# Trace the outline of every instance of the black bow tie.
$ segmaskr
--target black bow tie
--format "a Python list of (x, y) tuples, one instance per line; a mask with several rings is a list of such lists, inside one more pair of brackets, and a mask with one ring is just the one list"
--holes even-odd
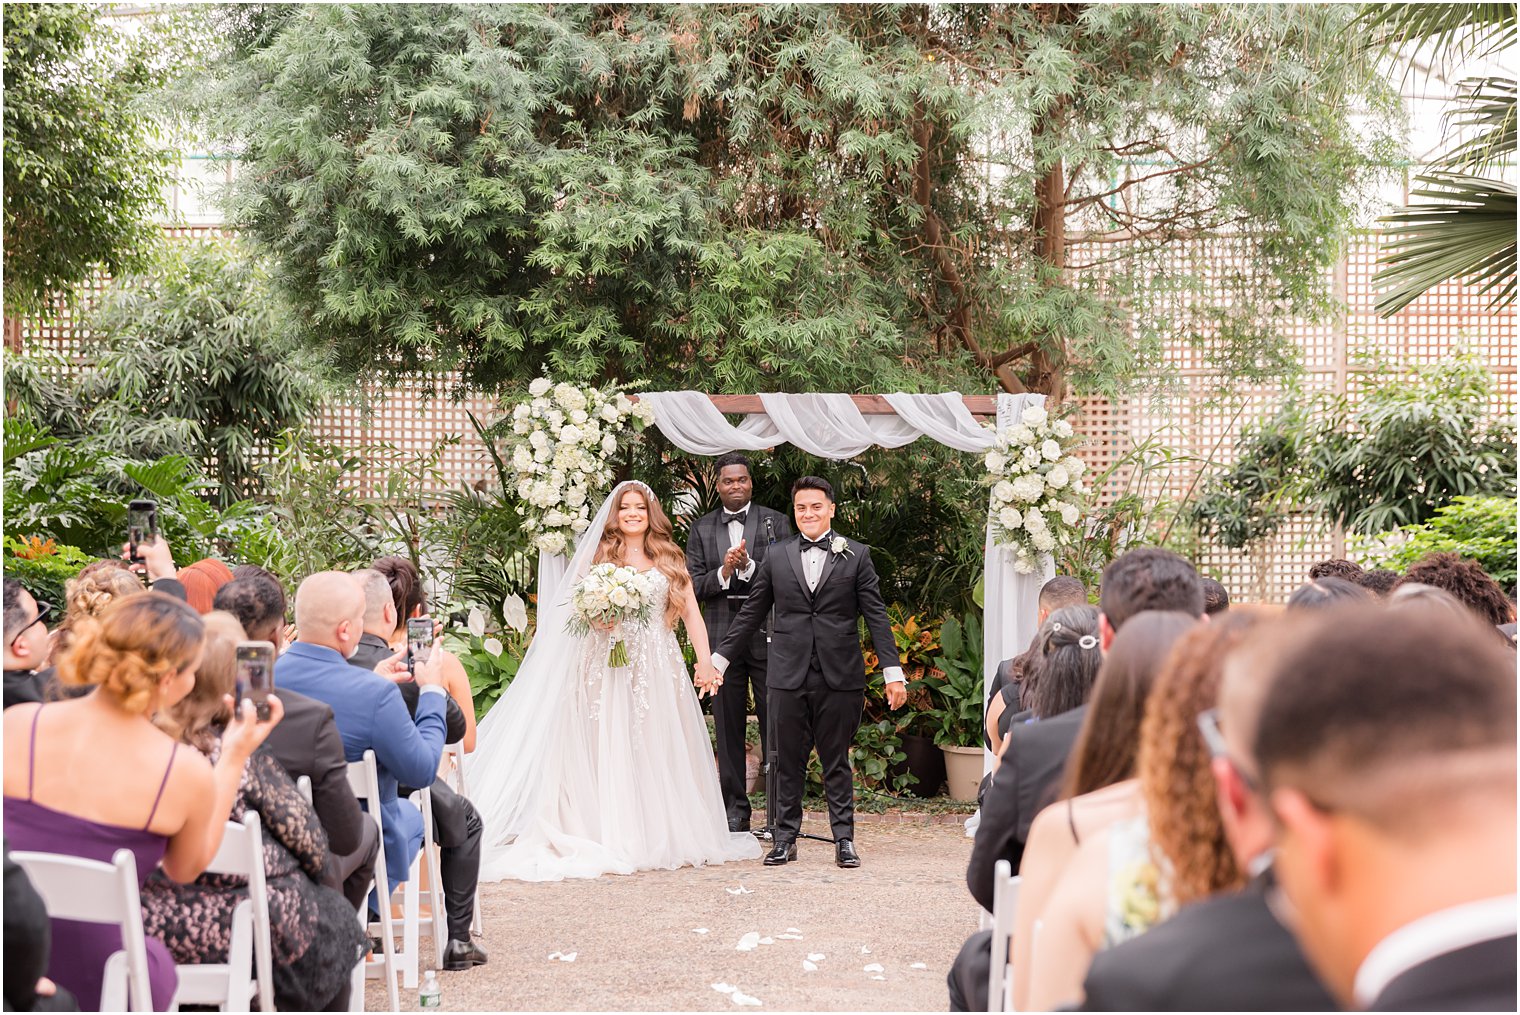
[(801, 537), (800, 542), (800, 546), (802, 551), (813, 549), (829, 550), (830, 540), (829, 534), (826, 533), (815, 540), (811, 540), (805, 537)]
[(725, 525), (738, 521), (742, 526), (747, 520), (748, 510), (747, 508), (738, 512), (723, 511), (722, 523)]

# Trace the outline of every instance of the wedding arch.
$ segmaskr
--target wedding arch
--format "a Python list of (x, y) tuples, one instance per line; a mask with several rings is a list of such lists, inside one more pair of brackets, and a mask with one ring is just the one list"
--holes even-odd
[[(676, 447), (691, 454), (709, 457), (736, 451), (763, 451), (787, 442), (817, 457), (838, 461), (850, 458), (871, 447), (899, 448), (926, 436), (956, 450), (984, 454), (996, 445), (996, 433), (982, 422), (994, 418), (998, 432), (1016, 424), (1027, 407), (1044, 405), (1044, 394), (1006, 394), (966, 397), (958, 393), (858, 395), (838, 393), (711, 395), (693, 390), (629, 394), (629, 400), (644, 402), (652, 411), (652, 424)], [(1054, 571), (1048, 554), (1034, 573), (1018, 573), (1011, 554), (995, 541), (989, 521), (984, 564), (984, 697), (999, 661), (1022, 652), (1033, 636), (1040, 588)], [(568, 556), (539, 551), (539, 597), (555, 595), (564, 576)], [(744, 416), (736, 426), (728, 421), (725, 412)]]

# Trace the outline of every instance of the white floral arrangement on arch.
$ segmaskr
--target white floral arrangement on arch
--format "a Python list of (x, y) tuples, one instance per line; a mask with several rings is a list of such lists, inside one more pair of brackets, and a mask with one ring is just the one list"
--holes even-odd
[(994, 543), (1014, 553), (1014, 569), (1023, 575), (1035, 572), (1044, 557), (1078, 537), (1087, 487), (1081, 478), (1087, 466), (1073, 451), (1080, 442), (1068, 421), (1051, 418), (1047, 410), (1038, 406), (1026, 406), (1018, 422), (998, 432), (995, 447), (985, 454), (986, 481), (992, 488), (988, 525)]
[(581, 387), (540, 377), (529, 384), (528, 397), (513, 407), (506, 460), (522, 504), (519, 509), (536, 548), (546, 553), (564, 555), (573, 549), (576, 538), (589, 527), (594, 498), (610, 487), (613, 476), (611, 461), (628, 432), (641, 432), (654, 418), (649, 404), (630, 400), (619, 387)]

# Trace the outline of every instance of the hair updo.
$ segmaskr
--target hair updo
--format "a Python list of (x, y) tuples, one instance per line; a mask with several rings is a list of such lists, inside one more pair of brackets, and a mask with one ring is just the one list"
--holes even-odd
[(65, 607), (68, 620), (75, 624), (81, 619), (100, 615), (105, 608), (118, 598), (144, 591), (143, 583), (136, 575), (112, 562), (100, 568), (93, 564), (65, 583)]
[(96, 686), (129, 713), (144, 715), (153, 703), (158, 685), (166, 675), (188, 667), (204, 644), (205, 630), (201, 617), (187, 604), (162, 593), (146, 592), (115, 600), (96, 618), (83, 617), (75, 627), (73, 640), (58, 665), (60, 681), (67, 686)]

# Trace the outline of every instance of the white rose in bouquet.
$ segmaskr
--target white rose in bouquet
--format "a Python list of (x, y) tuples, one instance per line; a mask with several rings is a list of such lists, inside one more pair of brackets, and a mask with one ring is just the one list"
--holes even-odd
[(546, 378), (538, 378), (531, 382), (528, 389), (530, 394), (536, 398), (545, 395), (551, 389), (551, 384)]
[[(546, 463), (550, 461), (552, 454), (551, 449), (547, 444), (534, 450), (534, 458), (535, 462)], [(534, 435), (541, 435), (541, 431)]]
[(562, 427), (559, 434), (559, 438), (562, 443), (569, 445), (574, 445), (580, 441), (581, 435), (577, 427), (572, 424), (569, 424)]
[(1070, 423), (1065, 420), (1057, 420), (1052, 425), (1053, 432), (1061, 439), (1072, 437), (1074, 431)]
[(1041, 454), (1039, 448), (1032, 446), (1024, 446), (1021, 454), (1022, 462), (1026, 468), (1036, 468), (1041, 462)]
[(570, 421), (575, 424), (579, 425), (584, 424), (588, 421), (589, 417), (586, 411), (580, 408), (570, 410)]
[(590, 522), (587, 518), (582, 517), (576, 519), (572, 524), (572, 530), (578, 535), (584, 532), (589, 528)]
[(531, 468), (533, 461), (532, 451), (525, 445), (519, 445), (514, 449), (512, 459), (514, 468), (520, 471), (525, 471)]
[(1032, 534), (1032, 541), (1035, 548), (1043, 552), (1048, 552), (1054, 549), (1056, 542), (1053, 536), (1047, 531), (1042, 531)]
[(540, 450), (548, 450), (550, 443), (547, 434), (541, 431), (534, 431), (529, 437), (529, 444), (535, 451)]
[(605, 421), (609, 423), (617, 423), (620, 414), (615, 404), (607, 403), (602, 406), (599, 412), (600, 417)]
[(998, 501), (1006, 503), (1011, 502), (1015, 499), (1015, 489), (1012, 483), (1007, 480), (1001, 480), (993, 486), (993, 495)]
[(1039, 426), (1044, 424), (1048, 419), (1048, 413), (1044, 408), (1037, 406), (1031, 406), (1024, 408), (1021, 417), (1021, 421), (1028, 426)]
[(1050, 488), (1059, 490), (1065, 487), (1070, 479), (1063, 465), (1057, 464), (1050, 469), (1045, 475), (1045, 482)]
[(1028, 426), (1021, 424), (1017, 424), (1010, 428), (1008, 436), (1011, 445), (1028, 445), (1035, 440), (1034, 431)]
[(1037, 508), (1031, 508), (1024, 511), (1023, 522), (1023, 527), (1032, 534), (1048, 531), (1048, 527), (1043, 515)]
[(556, 408), (549, 408), (544, 414), (544, 418), (552, 430), (556, 432), (564, 424), (565, 420), (563, 412)]
[(1053, 439), (1047, 439), (1042, 444), (1040, 450), (1043, 457), (1047, 460), (1053, 462), (1060, 460), (1063, 454), (1062, 450), (1058, 442)]
[(566, 541), (562, 534), (556, 533), (547, 533), (538, 538), (539, 549), (552, 555), (562, 555), (566, 548)]
[(993, 473), (1001, 473), (1006, 467), (1007, 461), (1004, 455), (995, 450), (987, 452), (985, 459), (985, 465), (988, 470)]
[(573, 508), (579, 508), (585, 504), (588, 498), (585, 487), (578, 484), (567, 487), (565, 494), (565, 500), (566, 504)]
[(1073, 454), (1065, 464), (1070, 474), (1074, 477), (1082, 475), (1086, 468), (1085, 462)]
[(1069, 503), (1062, 503), (1059, 508), (1059, 512), (1064, 523), (1069, 526), (1074, 526), (1078, 524), (1081, 518), (1081, 514), (1080, 510), (1076, 505)]
[(616, 441), (612, 434), (608, 434), (603, 437), (601, 441), (601, 449), (603, 454), (609, 457), (615, 453), (617, 449)]
[(1034, 572), (1035, 568), (1034, 561), (1025, 555), (1021, 553), (1015, 556), (1014, 563), (1014, 568), (1017, 573), (1022, 574), (1030, 574)]
[(998, 513), (998, 519), (1003, 527), (1010, 530), (1017, 529), (1022, 524), (1022, 517), (1020, 512), (1015, 508), (1009, 506), (1001, 509)]
[(1015, 499), (1024, 502), (1033, 502), (1039, 500), (1044, 491), (1044, 479), (1037, 474), (1026, 474), (1011, 480)]

